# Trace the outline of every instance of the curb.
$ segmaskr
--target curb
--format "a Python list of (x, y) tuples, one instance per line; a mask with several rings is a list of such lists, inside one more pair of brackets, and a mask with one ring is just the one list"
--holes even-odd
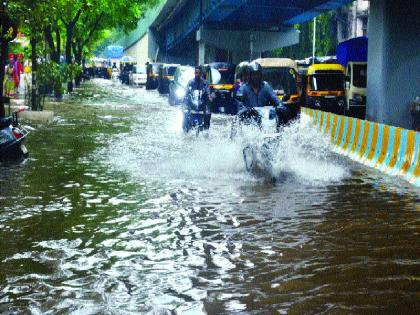
[(401, 177), (415, 186), (420, 187), (420, 132), (405, 129), (360, 119), (354, 118), (302, 107), (302, 114), (306, 115), (309, 119), (310, 123), (322, 132), (329, 136), (335, 152), (350, 158), (369, 167), (375, 168), (389, 175)]

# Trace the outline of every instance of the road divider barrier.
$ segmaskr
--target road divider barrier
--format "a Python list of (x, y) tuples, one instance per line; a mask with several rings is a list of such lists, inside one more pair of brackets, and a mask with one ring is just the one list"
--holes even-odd
[(348, 157), (367, 166), (372, 167), (390, 175), (399, 176), (416, 186), (420, 187), (420, 132), (409, 130), (356, 118), (348, 117), (313, 109), (302, 107), (302, 114), (308, 118), (310, 123), (326, 135), (330, 137), (331, 143), (335, 152)]

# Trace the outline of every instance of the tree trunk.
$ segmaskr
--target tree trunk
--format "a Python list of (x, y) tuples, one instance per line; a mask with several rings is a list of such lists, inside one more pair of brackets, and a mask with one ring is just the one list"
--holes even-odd
[[(65, 50), (67, 66), (72, 64), (72, 46), (73, 32), (73, 28), (71, 25), (66, 27), (66, 45)], [(73, 84), (72, 80), (68, 80), (70, 81), (67, 83), (69, 93), (73, 92)]]
[(57, 53), (53, 37), (52, 33), (51, 26), (47, 26), (44, 32), (45, 33), (45, 37), (50, 49), (50, 54), (51, 60), (57, 63), (58, 65), (59, 61), (59, 56)]
[[(81, 65), (82, 63), (82, 46), (81, 48), (80, 45), (74, 50), (75, 56), (75, 60), (77, 64)], [(76, 87), (80, 87), (82, 79), (82, 74), (78, 74), (75, 79), (75, 83)]]
[[(3, 96), (4, 92), (3, 85), (5, 73), (5, 61), (7, 61), (8, 55), (9, 41), (12, 41), (17, 35), (17, 26), (15, 22), (11, 20), (9, 16), (3, 12), (0, 12), (0, 27), (1, 31), (0, 36), (0, 50), (1, 54), (0, 63), (0, 117), (4, 117), (5, 115), (4, 101)], [(8, 33), (11, 27), (13, 31), (10, 37)]]
[(36, 39), (32, 39), (30, 40), (31, 48), (32, 70), (32, 97), (31, 104), (32, 110), (38, 110), (37, 93), (36, 73), (37, 69), (37, 56), (36, 49), (37, 41)]
[(4, 117), (5, 115), (4, 99), (3, 97), (4, 93), (3, 84), (5, 76), (5, 68), (4, 66), (7, 59), (8, 53), (8, 44), (7, 40), (1, 40), (1, 48), (0, 69), (0, 97), (0, 117)]
[(60, 29), (58, 27), (55, 29), (56, 39), (56, 54), (58, 57), (58, 63), (60, 63), (61, 47), (61, 42)]

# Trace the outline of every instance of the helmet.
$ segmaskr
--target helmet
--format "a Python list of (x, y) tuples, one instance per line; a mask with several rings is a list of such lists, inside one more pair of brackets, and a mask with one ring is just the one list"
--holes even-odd
[(262, 67), (259, 63), (255, 62), (251, 62), (248, 66), (249, 72), (251, 74), (255, 73), (259, 73), (262, 74)]
[(248, 72), (250, 70), (248, 69), (249, 63), (245, 61), (246, 62), (241, 62), (241, 63), (237, 65), (236, 71), (238, 75), (241, 75)]

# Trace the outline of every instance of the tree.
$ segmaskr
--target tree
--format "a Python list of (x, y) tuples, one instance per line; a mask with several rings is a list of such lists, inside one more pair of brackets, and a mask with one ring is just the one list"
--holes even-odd
[(59, 20), (55, 18), (50, 24), (46, 25), (45, 30), (44, 28), (45, 39), (49, 47), (49, 52), (52, 60), (58, 64), (59, 62), (60, 64), (61, 48), (61, 35), (63, 32), (62, 28), (63, 28)]
[(31, 106), (33, 111), (38, 109), (38, 96), (37, 75), (36, 77), (37, 70), (38, 56), (37, 49), (38, 45), (43, 39), (43, 31), (50, 23), (50, 17), (54, 14), (57, 7), (57, 3), (56, 0), (39, 0), (35, 1), (31, 0), (15, 0), (11, 3), (10, 10), (17, 21), (19, 21), (20, 27), (30, 39), (31, 49), (32, 72)]
[[(137, 0), (131, 1), (128, 7), (126, 0), (97, 0), (92, 2), (86, 3), (87, 10), (82, 14), (75, 26), (72, 45), (76, 63), (81, 64), (83, 52), (91, 50), (95, 47), (97, 43), (103, 39), (106, 30), (110, 29), (117, 28), (127, 32), (137, 27), (138, 21), (144, 16), (144, 12), (149, 8), (157, 4), (160, 0)], [(76, 86), (80, 83), (80, 79), (76, 79)]]
[[(16, 37), (18, 27), (29, 37), (31, 45), (31, 54), (33, 75), (32, 88), (32, 108), (37, 110), (37, 82), (36, 78), (38, 55), (38, 48), (44, 46), (39, 44), (43, 42), (47, 43), (48, 47), (47, 51), (55, 65), (51, 64), (55, 70), (60, 62), (63, 38), (65, 46), (64, 48), (67, 66), (65, 73), (74, 73), (76, 68), (74, 61), (78, 64), (83, 63), (83, 54), (89, 54), (111, 29), (118, 28), (125, 31), (129, 31), (135, 28), (139, 20), (148, 8), (160, 2), (160, 0), (132, 0), (128, 6), (126, 0), (15, 0), (11, 1), (3, 0), (0, 5), (8, 7), (8, 12), (1, 11), (0, 35), (1, 45), (1, 61), (0, 78), (3, 82), (4, 74), (3, 62), (8, 54), (8, 43)], [(73, 76), (68, 74), (68, 91), (71, 92), (73, 88)], [(0, 115), (4, 113), (3, 98), (0, 99)], [(1, 84), (0, 92), (3, 93)]]
[(4, 94), (3, 87), (3, 83), (5, 74), (5, 70), (4, 63), (6, 61), (8, 54), (8, 48), (9, 42), (16, 38), (17, 34), (17, 22), (10, 16), (6, 10), (7, 5), (6, 1), (0, 4), (2, 6), (0, 9), (0, 44), (1, 46), (0, 51), (1, 55), (0, 60), (0, 106), (0, 118), (5, 116), (4, 102), (3, 95)]
[[(60, 18), (64, 26), (66, 31), (65, 52), (66, 63), (69, 65), (73, 64), (72, 52), (72, 48), (73, 38), (75, 30), (76, 25), (80, 18), (83, 12), (89, 13), (89, 8), (92, 1), (88, 0), (72, 1), (61, 0), (60, 3)], [(71, 80), (68, 83), (68, 92), (73, 92), (73, 84)]]
[[(328, 12), (317, 17), (316, 51), (316, 55), (321, 56), (334, 55), (337, 44), (336, 17), (336, 12)], [(313, 25), (313, 21), (309, 21), (295, 26), (300, 32), (300, 40), (299, 44), (275, 50), (274, 55), (280, 57), (286, 57), (294, 59), (303, 59), (312, 55)]]

